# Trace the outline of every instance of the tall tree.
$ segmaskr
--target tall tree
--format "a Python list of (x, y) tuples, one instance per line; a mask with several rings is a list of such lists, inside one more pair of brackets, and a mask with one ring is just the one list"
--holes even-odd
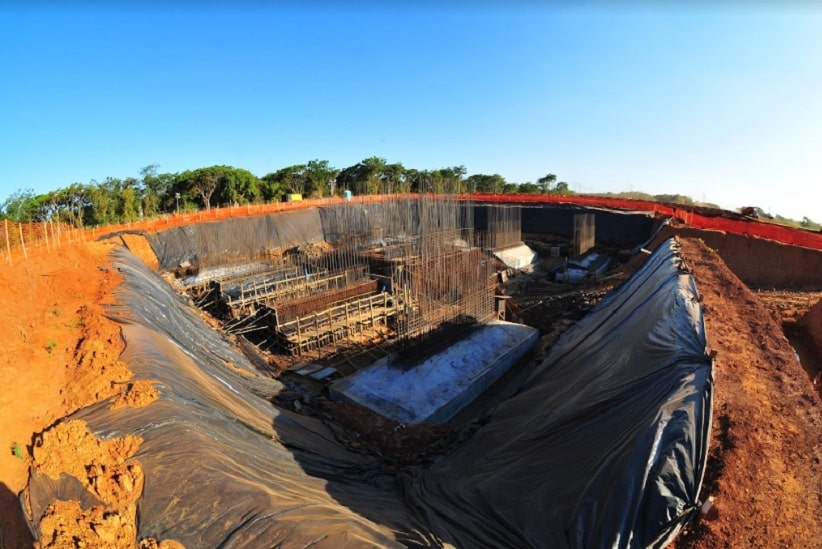
[(574, 193), (571, 191), (568, 182), (561, 181), (556, 184), (554, 191), (556, 194), (565, 195)]
[(378, 157), (369, 157), (354, 165), (341, 170), (337, 178), (337, 182), (342, 188), (350, 190), (359, 195), (366, 194), (375, 194), (379, 192), (386, 163), (385, 159)]
[(489, 175), (483, 174), (475, 174), (467, 178), (468, 192), (489, 193), (502, 193), (506, 184), (505, 178), (498, 174)]
[(150, 164), (140, 170), (142, 195), (142, 208), (145, 215), (152, 216), (157, 214), (164, 210), (171, 211), (173, 201), (169, 195), (174, 184), (176, 174), (164, 173), (158, 173), (159, 164)]
[(230, 205), (235, 204), (244, 204), (258, 201), (262, 196), (259, 179), (250, 172), (244, 169), (236, 168), (229, 166), (215, 166), (210, 169), (218, 179), (218, 188), (215, 195), (218, 203)]
[(55, 209), (61, 213), (63, 218), (73, 225), (80, 227), (84, 226), (84, 217), (90, 204), (89, 201), (89, 187), (80, 183), (73, 183), (68, 188), (61, 189), (54, 193)]
[(553, 184), (556, 182), (557, 178), (555, 174), (550, 173), (542, 177), (537, 180), (537, 183), (542, 193), (545, 194), (551, 192)]
[(380, 175), (381, 183), (381, 192), (386, 193), (406, 192), (405, 169), (401, 163), (393, 163), (391, 164), (385, 164)]
[(0, 211), (2, 211), (3, 217), (16, 222), (31, 222), (36, 212), (36, 205), (34, 201), (35, 195), (32, 189), (19, 189), (6, 198), (0, 207)]
[(283, 193), (293, 193), (304, 194), (306, 190), (307, 184), (305, 173), (306, 169), (306, 165), (299, 164), (286, 167), (264, 176), (263, 179), (269, 186), (276, 185)]
[(191, 189), (201, 197), (203, 204), (206, 210), (210, 210), (211, 204), (211, 198), (216, 190), (219, 181), (216, 175), (207, 170), (200, 170), (193, 179)]
[(303, 173), (305, 182), (305, 192), (320, 197), (334, 194), (334, 185), (338, 171), (330, 166), (327, 160), (314, 159), (309, 161), (306, 165)]

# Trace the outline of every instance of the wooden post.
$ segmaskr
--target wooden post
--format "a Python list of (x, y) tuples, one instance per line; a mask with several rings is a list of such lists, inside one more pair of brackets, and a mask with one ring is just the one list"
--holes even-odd
[(348, 302), (344, 302), (345, 312), (345, 321), (346, 325), (345, 327), (346, 333), (346, 337), (350, 337), (353, 333), (351, 330), (350, 324), (349, 313), (349, 304)]
[(24, 240), (22, 228), (22, 224), (18, 224), (19, 234), (20, 234), (21, 244), (24, 253), (24, 257), (27, 261), (27, 253)]
[(374, 313), (374, 300), (370, 298), (369, 299), (369, 306), (372, 325), (371, 323), (371, 328), (376, 334), (376, 327)]
[(302, 339), (300, 321), (300, 317), (301, 316), (297, 315), (296, 324), (297, 325), (298, 355), (301, 355), (302, 347)]
[(8, 219), (4, 220), (5, 226), (4, 230), (7, 247), (9, 261), (10, 265), (13, 265), (13, 262), (10, 247), (10, 243), (8, 229)]
[(318, 324), (318, 316), (316, 312), (314, 312), (314, 327), (316, 340), (316, 344), (318, 352), (318, 361), (321, 356), (320, 351), (320, 332)]
[(49, 242), (48, 235), (48, 226), (46, 222), (43, 222), (43, 230), (45, 238), (46, 245), (47, 247), (47, 251), (50, 252)]
[(334, 345), (335, 352), (337, 350), (335, 334), (334, 329), (332, 309), (330, 307), (328, 310), (329, 321), (329, 325), (331, 336), (332, 342)]
[(357, 306), (357, 324), (359, 329), (359, 333), (362, 333), (361, 312), (361, 299), (356, 300)]

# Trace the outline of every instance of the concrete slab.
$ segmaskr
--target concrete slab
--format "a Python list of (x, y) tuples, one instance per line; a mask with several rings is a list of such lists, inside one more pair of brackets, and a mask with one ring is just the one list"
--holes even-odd
[(444, 423), (496, 381), (513, 365), (534, 347), (538, 339), (538, 330), (524, 325), (501, 321), (493, 321), (478, 328), (469, 335), (448, 348), (425, 359), (415, 365), (399, 367), (393, 364), (390, 357), (333, 384), (329, 388), (332, 399), (353, 401), (383, 416), (405, 423)]
[(524, 243), (520, 244), (502, 249), (493, 250), (493, 255), (507, 266), (516, 269), (522, 269), (534, 263), (538, 254)]

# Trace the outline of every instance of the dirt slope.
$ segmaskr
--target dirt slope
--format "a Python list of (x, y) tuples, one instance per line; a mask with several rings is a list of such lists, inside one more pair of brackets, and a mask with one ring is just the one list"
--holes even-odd
[[(108, 255), (114, 245), (110, 243), (77, 243), (50, 250), (30, 251), (28, 260), (16, 255), (13, 266), (6, 262), (0, 268), (0, 319), (0, 350), (0, 385), (4, 389), (0, 394), (0, 513), (2, 517), (2, 541), (5, 547), (21, 547), (30, 542), (30, 536), (23, 522), (16, 496), (27, 480), (28, 458), (34, 435), (70, 412), (94, 401), (96, 394), (111, 391), (114, 377), (130, 377), (127, 369), (116, 361), (122, 347), (119, 337), (119, 327), (102, 316), (102, 307), (119, 281), (117, 273), (108, 268)], [(109, 365), (112, 376), (99, 376), (97, 368), (104, 364)], [(74, 382), (81, 379), (89, 385)]]
[[(129, 383), (132, 373), (119, 358), (123, 348), (119, 325), (105, 318), (103, 311), (120, 281), (119, 273), (109, 266), (109, 255), (119, 241), (64, 244), (58, 248), (29, 250), (27, 259), (16, 255), (12, 266), (5, 262), (0, 268), (0, 327), (0, 386), (4, 389), (0, 394), (0, 508), (0, 548), (30, 547), (33, 540), (24, 521), (17, 495), (24, 487), (33, 455), (35, 466), (65, 471), (93, 483), (98, 490), (125, 475), (116, 467), (107, 466), (94, 438), (88, 434), (90, 450), (84, 453), (76, 437), (67, 439), (62, 452), (58, 450), (54, 433), (61, 433), (67, 424), (54, 425), (62, 418), (81, 408), (116, 395), (114, 406), (136, 406), (148, 404), (157, 396), (154, 389), (143, 382)], [(98, 545), (105, 540), (93, 531), (90, 536), (83, 539), (88, 547)], [(110, 525), (106, 535), (117, 535), (129, 525)], [(66, 513), (51, 513), (46, 522), (69, 517)], [(140, 489), (131, 489), (129, 505), (140, 496)], [(84, 523), (93, 525), (100, 517), (92, 516)], [(71, 518), (75, 527), (84, 522)]]
[(822, 543), (822, 425), (820, 401), (782, 332), (779, 319), (754, 295), (700, 239), (682, 239), (684, 255), (695, 276), (703, 301), (709, 346), (716, 350), (714, 419), (710, 453), (703, 494), (715, 497), (714, 510), (677, 540), (675, 547), (821, 547)]

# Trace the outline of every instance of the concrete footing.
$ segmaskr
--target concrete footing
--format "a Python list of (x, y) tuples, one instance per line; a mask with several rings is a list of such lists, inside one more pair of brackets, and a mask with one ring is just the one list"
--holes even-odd
[(423, 423), (434, 424), (446, 422), (495, 382), (513, 365), (534, 347), (538, 339), (538, 330), (528, 326), (501, 321), (493, 321), (479, 327), (468, 336), (446, 349), (410, 366), (397, 366), (390, 357), (332, 384), (330, 388), (331, 397), (338, 400), (349, 400), (365, 407), (380, 415), (405, 423)]
[(522, 269), (532, 264), (536, 259), (537, 253), (524, 243), (502, 249), (496, 249), (492, 251), (493, 255), (507, 266), (516, 269)]

